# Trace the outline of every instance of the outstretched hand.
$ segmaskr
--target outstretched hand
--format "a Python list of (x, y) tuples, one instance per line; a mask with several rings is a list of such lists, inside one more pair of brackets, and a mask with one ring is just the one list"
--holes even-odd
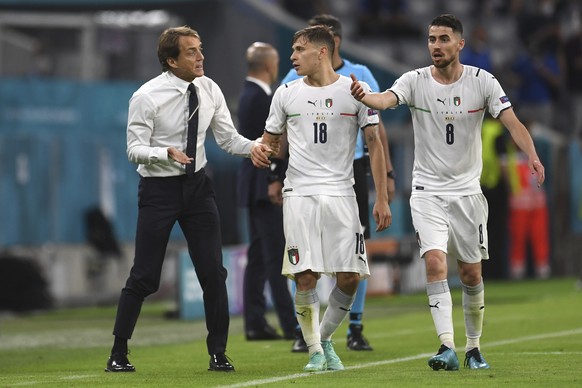
[(189, 164), (193, 162), (193, 158), (189, 157), (183, 152), (174, 147), (169, 147), (167, 150), (168, 157), (173, 160), (183, 165)]
[(352, 80), (352, 83), (350, 88), (352, 96), (357, 100), (360, 101), (364, 98), (366, 94), (363, 89), (355, 75), (351, 72), (350, 76)]

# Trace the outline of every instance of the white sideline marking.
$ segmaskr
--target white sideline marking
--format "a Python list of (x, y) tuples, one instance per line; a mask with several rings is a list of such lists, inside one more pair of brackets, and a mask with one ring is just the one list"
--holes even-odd
[[(570, 330), (560, 332), (550, 333), (523, 337), (497, 341), (485, 344), (481, 347), (486, 348), (499, 346), (522, 342), (572, 335), (582, 334), (582, 328), (578, 329)], [(255, 380), (229, 385), (221, 386), (218, 388), (235, 388), (261, 385), (284, 381), (313, 375), (313, 373), (304, 372), (306, 373), (301, 373), (265, 379)], [(367, 363), (358, 364), (351, 366), (346, 366), (346, 370), (358, 369), (377, 366), (386, 365), (416, 360), (432, 356), (435, 353), (424, 353), (422, 354), (405, 357)], [(324, 372), (318, 372), (316, 374), (329, 373), (334, 371), (326, 371)]]
[[(520, 342), (524, 342), (565, 336), (582, 334), (582, 328), (564, 331), (535, 335), (492, 342), (484, 344), (483, 348), (487, 348), (506, 345)], [(273, 383), (311, 376), (315, 373), (306, 372), (265, 379), (255, 380), (229, 385), (221, 386), (218, 388), (233, 388), (255, 386)], [(345, 368), (347, 370), (351, 370), (393, 364), (403, 362), (412, 361), (432, 356), (435, 353), (424, 353), (416, 355), (405, 357), (353, 365)], [(52, 380), (37, 380), (15, 383), (10, 383), (10, 386), (27, 386), (41, 384), (48, 384), (60, 381), (90, 379), (99, 376), (95, 374), (89, 374), (87, 375), (71, 375)], [(581, 352), (525, 352), (522, 354), (529, 354), (533, 355), (538, 354), (554, 354), (558, 355), (569, 354), (578, 354)], [(314, 374), (332, 373), (335, 371), (322, 371)], [(0, 383), (4, 383), (1, 378)]]

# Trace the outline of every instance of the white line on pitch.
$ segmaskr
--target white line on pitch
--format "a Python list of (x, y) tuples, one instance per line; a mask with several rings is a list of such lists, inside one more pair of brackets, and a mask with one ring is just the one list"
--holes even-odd
[[(582, 328), (579, 329), (536, 335), (497, 341), (486, 344), (482, 347), (486, 348), (499, 346), (522, 342), (532, 341), (550, 338), (572, 335), (582, 334)], [(256, 380), (218, 387), (221, 388), (235, 388), (261, 385), (279, 382), (299, 378), (312, 376), (314, 373), (309, 373), (301, 373), (271, 378)], [(425, 353), (417, 355), (393, 359), (359, 364), (351, 366), (346, 366), (346, 370), (366, 368), (416, 360), (432, 356), (435, 353)], [(327, 373), (332, 373), (332, 371), (328, 371), (324, 372), (319, 372), (316, 374)]]

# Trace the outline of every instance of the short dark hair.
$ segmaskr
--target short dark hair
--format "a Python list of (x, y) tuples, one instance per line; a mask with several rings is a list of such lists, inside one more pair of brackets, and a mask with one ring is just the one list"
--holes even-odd
[(184, 36), (192, 36), (200, 39), (199, 33), (188, 26), (183, 26), (179, 27), (167, 28), (161, 35), (159, 39), (157, 51), (158, 59), (164, 72), (170, 69), (167, 60), (171, 58), (177, 58), (180, 53), (179, 37)]
[(330, 57), (333, 56), (335, 45), (333, 34), (331, 30), (328, 26), (324, 25), (317, 25), (311, 26), (298, 31), (294, 35), (293, 40), (293, 44), (300, 38), (304, 37), (307, 41), (316, 44), (320, 44), (327, 47), (330, 54)]
[(342, 26), (340, 20), (336, 17), (332, 15), (328, 14), (320, 14), (312, 17), (308, 22), (308, 26), (323, 25), (328, 26), (331, 30), (333, 35), (341, 37), (342, 35)]
[(459, 33), (462, 37), (463, 33), (463, 27), (461, 21), (455, 16), (451, 14), (444, 14), (439, 16), (438, 16), (432, 20), (429, 26), (440, 26), (449, 27), (454, 31), (452, 32)]

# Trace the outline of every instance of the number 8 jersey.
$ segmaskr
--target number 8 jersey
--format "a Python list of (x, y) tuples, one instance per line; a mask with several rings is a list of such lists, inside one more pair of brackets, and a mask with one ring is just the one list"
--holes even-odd
[[(265, 128), (266, 132), (277, 135), (287, 131), (289, 146), (289, 161), (283, 191), (283, 196), (307, 196), (314, 195), (355, 196), (353, 189), (353, 162), (358, 130), (369, 125), (377, 125), (379, 121), (377, 112), (367, 107), (353, 98), (350, 92), (351, 79), (340, 75), (337, 81), (324, 87), (316, 87), (306, 84), (303, 78), (281, 85), (274, 94)], [(362, 82), (363, 89), (369, 91), (369, 86)]]
[(469, 195), (481, 193), (480, 178), (482, 167), (482, 153), (481, 132), (485, 109), (495, 118), (505, 109), (512, 106), (497, 79), (486, 71), (472, 66), (463, 65), (463, 72), (458, 81), (448, 85), (438, 83), (432, 76), (430, 66), (405, 73), (397, 80), (389, 90), (397, 96), (399, 105), (406, 104), (410, 109), (413, 121), (415, 154), (412, 185), (412, 195), (430, 194), (435, 195)]

